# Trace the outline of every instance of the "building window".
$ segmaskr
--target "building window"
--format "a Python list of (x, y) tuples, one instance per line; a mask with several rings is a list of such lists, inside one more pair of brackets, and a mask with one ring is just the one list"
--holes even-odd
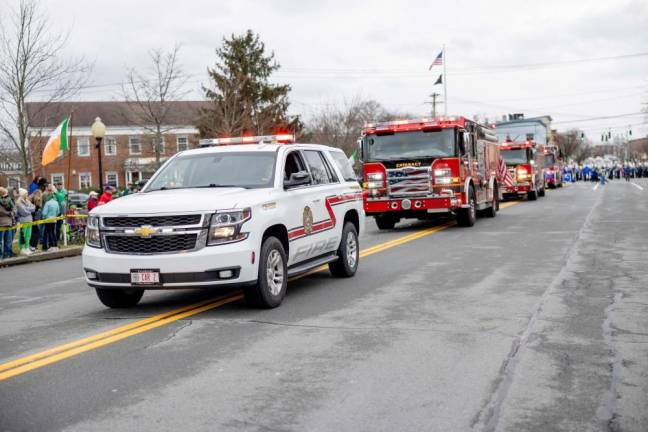
[(129, 153), (132, 155), (137, 155), (141, 154), (141, 138), (139, 137), (130, 137), (129, 140)]
[(118, 173), (113, 171), (106, 172), (105, 179), (106, 184), (108, 184), (115, 187), (119, 187), (118, 180)]
[(527, 133), (526, 136), (526, 140), (529, 141), (533, 141), (534, 139), (534, 134), (532, 133)]
[(13, 188), (19, 188), (21, 185), (21, 181), (20, 177), (11, 176), (13, 177), (8, 177), (8, 187)]
[(104, 152), (106, 156), (112, 156), (116, 155), (117, 150), (117, 146), (116, 139), (113, 137), (106, 137), (105, 140), (104, 148)]
[(92, 187), (92, 180), (91, 173), (87, 172), (81, 172), (83, 173), (79, 173), (79, 189), (88, 189)]
[(187, 136), (178, 136), (177, 139), (177, 151), (179, 152), (184, 151), (188, 149), (188, 140)]
[(85, 137), (81, 137), (77, 139), (77, 148), (78, 156), (80, 156), (85, 157), (90, 156), (90, 151), (89, 138)]
[(52, 174), (51, 175), (51, 184), (55, 185), (62, 184), (64, 188), (65, 187), (64, 176), (64, 174), (60, 173), (54, 173)]
[(138, 171), (127, 171), (126, 173), (126, 177), (127, 185), (137, 185), (142, 179), (142, 173)]
[(165, 152), (165, 141), (163, 136), (161, 139), (156, 138), (158, 137), (154, 137), (152, 138), (153, 148), (153, 153), (156, 154), (156, 148), (159, 149), (159, 154), (164, 154)]

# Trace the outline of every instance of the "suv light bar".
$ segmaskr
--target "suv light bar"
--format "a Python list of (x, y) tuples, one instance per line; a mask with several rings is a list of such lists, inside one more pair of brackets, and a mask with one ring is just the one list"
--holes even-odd
[(203, 139), (199, 140), (199, 144), (201, 147), (226, 145), (247, 144), (258, 144), (262, 143), (275, 144), (288, 144), (296, 142), (293, 134), (279, 134), (277, 135), (251, 136), (221, 138)]

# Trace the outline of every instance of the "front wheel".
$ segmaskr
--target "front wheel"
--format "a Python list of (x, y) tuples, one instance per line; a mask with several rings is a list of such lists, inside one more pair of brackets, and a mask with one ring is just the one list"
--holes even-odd
[(546, 195), (545, 188), (538, 190), (538, 196), (540, 197), (544, 197)]
[(485, 216), (490, 217), (488, 218), (493, 218), (497, 216), (497, 212), (499, 209), (499, 204), (498, 191), (495, 187), (493, 194), (493, 199), (489, 208), (485, 210)]
[(280, 240), (275, 237), (268, 237), (263, 241), (259, 257), (259, 262), (258, 279), (256, 284), (245, 289), (244, 294), (247, 303), (255, 307), (270, 308), (274, 308), (280, 305), (286, 293), (287, 285), (287, 261), (285, 251), (283, 245)]
[(476, 201), (474, 187), (471, 185), (469, 188), (469, 208), (461, 208), (458, 213), (458, 225), (465, 227), (472, 227), (475, 223), (477, 218)]
[(375, 218), (377, 226), (380, 230), (386, 230), (393, 229), (395, 225), (398, 221), (397, 219), (390, 216), (376, 216)]
[(538, 195), (537, 191), (533, 190), (527, 193), (527, 197), (528, 201), (533, 201), (537, 200), (538, 196)]
[(342, 237), (337, 253), (338, 260), (328, 264), (331, 274), (335, 277), (352, 277), (356, 273), (359, 259), (359, 245), (357, 231), (354, 225), (350, 222), (346, 222), (343, 228)]
[(139, 303), (143, 295), (144, 291), (135, 289), (133, 290), (111, 289), (95, 288), (98, 297), (102, 304), (111, 308), (128, 308), (133, 307)]

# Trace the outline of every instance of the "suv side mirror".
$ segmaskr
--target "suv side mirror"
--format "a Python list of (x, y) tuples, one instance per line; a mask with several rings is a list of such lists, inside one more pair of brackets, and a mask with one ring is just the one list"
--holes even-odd
[(298, 186), (309, 184), (311, 183), (311, 174), (306, 171), (299, 171), (291, 174), (289, 179), (284, 181), (284, 189), (286, 189)]

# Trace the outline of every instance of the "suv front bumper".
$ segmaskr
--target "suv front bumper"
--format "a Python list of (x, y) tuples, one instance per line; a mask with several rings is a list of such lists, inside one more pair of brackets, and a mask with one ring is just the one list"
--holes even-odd
[[(168, 289), (201, 288), (239, 284), (244, 285), (256, 282), (258, 275), (258, 254), (249, 238), (248, 239), (240, 242), (215, 246), (207, 246), (195, 251), (169, 254), (143, 255), (119, 254), (108, 253), (103, 249), (84, 246), (82, 260), (85, 280), (91, 287), (108, 288)], [(153, 285), (131, 285), (131, 272), (135, 270), (154, 270), (160, 272), (160, 283)]]

